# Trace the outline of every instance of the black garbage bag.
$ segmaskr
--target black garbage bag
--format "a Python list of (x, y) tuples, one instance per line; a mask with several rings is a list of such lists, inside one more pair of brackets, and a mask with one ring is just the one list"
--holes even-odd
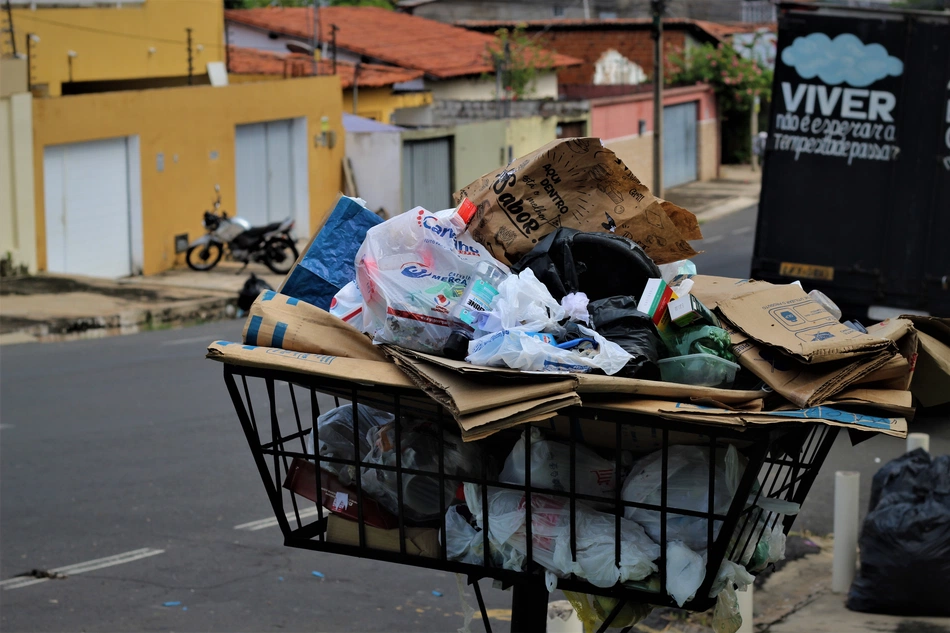
[(267, 282), (257, 277), (253, 272), (250, 277), (245, 283), (239, 294), (237, 304), (239, 309), (247, 312), (253, 303), (262, 292), (273, 289)]
[(637, 301), (633, 296), (615, 296), (591, 302), (588, 306), (593, 329), (610, 341), (616, 343), (633, 357), (618, 375), (627, 377), (654, 380), (660, 380), (660, 374), (657, 363), (661, 346), (659, 335), (651, 318), (636, 309)]
[(574, 292), (584, 292), (591, 301), (618, 296), (640, 297), (648, 279), (661, 277), (660, 271), (650, 257), (634, 242), (621, 236), (609, 233), (585, 233), (572, 228), (561, 227), (546, 236), (527, 254), (512, 267), (512, 271), (518, 273), (530, 267), (535, 275), (548, 289), (556, 300), (560, 301), (564, 295)]
[(889, 462), (880, 469), (873, 479), (871, 505), (860, 535), (861, 568), (848, 594), (847, 608), (857, 611), (909, 616), (950, 616), (950, 602), (947, 598), (947, 584), (950, 579), (950, 455), (933, 458), (921, 448)]

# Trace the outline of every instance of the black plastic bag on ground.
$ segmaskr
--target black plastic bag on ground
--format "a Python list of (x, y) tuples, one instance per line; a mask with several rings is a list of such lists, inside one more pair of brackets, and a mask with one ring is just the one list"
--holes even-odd
[(637, 300), (631, 296), (615, 296), (591, 302), (588, 306), (593, 329), (610, 341), (616, 343), (633, 357), (618, 375), (626, 377), (654, 380), (660, 380), (660, 375), (657, 363), (659, 356), (660, 340), (654, 324), (649, 316), (637, 310)]
[(239, 294), (237, 304), (239, 309), (247, 312), (253, 303), (262, 292), (273, 289), (267, 282), (257, 277), (253, 272), (250, 277), (245, 283)]
[(872, 502), (860, 536), (861, 567), (848, 595), (847, 608), (857, 611), (912, 616), (950, 616), (950, 603), (947, 599), (947, 582), (950, 578), (950, 455), (933, 458), (921, 448), (888, 462), (875, 476), (872, 487)]
[(636, 243), (624, 237), (609, 233), (587, 233), (565, 227), (561, 227), (543, 238), (535, 247), (512, 267), (513, 272), (518, 273), (527, 268), (531, 268), (535, 275), (548, 289), (556, 300), (560, 301), (564, 295), (574, 292), (584, 292), (591, 301), (618, 296), (632, 296), (639, 299), (648, 279), (661, 277), (661, 273), (655, 264)]

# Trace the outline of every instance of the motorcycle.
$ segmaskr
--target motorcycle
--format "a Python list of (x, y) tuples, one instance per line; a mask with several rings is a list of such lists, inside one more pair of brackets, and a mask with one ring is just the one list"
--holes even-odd
[(216, 197), (212, 209), (204, 211), (203, 224), (208, 233), (191, 243), (186, 253), (186, 263), (192, 269), (198, 271), (208, 271), (218, 264), (227, 249), (231, 259), (247, 264), (253, 261), (262, 263), (276, 274), (287, 274), (299, 257), (291, 232), (295, 221), (290, 218), (264, 226), (252, 227), (248, 221), (238, 217), (230, 217), (221, 208), (220, 186), (215, 185)]

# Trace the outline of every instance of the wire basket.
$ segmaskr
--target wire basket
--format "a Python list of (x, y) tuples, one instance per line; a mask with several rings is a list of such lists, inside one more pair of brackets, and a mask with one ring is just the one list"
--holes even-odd
[[(702, 425), (610, 410), (608, 403), (563, 409), (556, 418), (530, 425), (567, 452), (570, 467), (555, 482), (534, 453), (538, 440), (524, 441), (527, 425), (501, 431), (475, 444), (480, 456), (460, 470), (446, 463), (446, 455), (460, 447), (456, 421), (439, 404), (417, 389), (371, 386), (303, 374), (225, 364), (225, 381), (287, 546), (467, 574), (470, 582), (489, 577), (515, 587), (512, 630), (517, 630), (519, 590), (535, 596), (533, 613), (542, 620), (533, 630), (542, 630), (546, 611), (537, 607), (554, 581), (559, 589), (620, 599), (602, 630), (627, 602), (677, 607), (677, 602), (668, 592), (670, 547), (688, 530), (693, 550), (706, 553), (702, 583), (682, 608), (702, 612), (716, 603), (710, 592), (724, 558), (752, 567), (753, 552), (771, 534), (787, 534), (794, 520), (791, 504), (802, 504), (835, 438), (838, 428), (809, 422), (762, 426)], [(626, 568), (624, 549), (633, 517), (658, 549), (650, 574), (598, 587), (580, 571), (589, 552), (586, 516), (601, 525), (597, 549), (602, 558), (606, 541), (616, 569)], [(320, 433), (320, 414), (341, 406), (350, 407), (352, 449), (347, 456), (320, 455)], [(359, 423), (361, 404), (391, 415), (389, 460), (368, 459)], [(446, 511), (463, 500), (474, 516), (472, 553), (464, 562), (450, 553)], [(525, 517), (510, 543), (500, 542), (498, 516), (491, 511), (505, 495)], [(424, 469), (403, 442), (412, 428), (423, 428), (437, 454)], [(703, 456), (706, 470), (702, 484), (682, 492), (682, 454)], [(634, 500), (624, 498), (622, 481), (635, 475), (656, 488)], [(504, 460), (523, 463), (522, 481), (499, 481), (498, 472)], [(420, 481), (426, 484), (430, 514), (420, 518), (413, 501)], [(367, 486), (380, 480), (390, 482), (389, 512)], [(552, 529), (559, 529), (558, 556), (569, 568), (551, 569)], [(593, 453), (605, 464), (602, 474), (579, 465)], [(591, 494), (589, 481), (599, 476), (609, 493)], [(652, 478), (639, 466), (652, 454)], [(476, 596), (484, 614), (482, 597), (475, 582)]]

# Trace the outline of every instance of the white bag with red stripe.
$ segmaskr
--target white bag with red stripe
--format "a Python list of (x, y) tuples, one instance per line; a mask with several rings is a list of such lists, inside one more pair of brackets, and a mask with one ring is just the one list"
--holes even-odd
[(453, 329), (450, 313), (465, 291), (478, 264), (487, 261), (507, 272), (507, 267), (496, 260), (467, 231), (461, 233), (449, 220), (456, 210), (449, 209), (435, 213), (417, 207), (369, 229), (356, 258), (357, 282), (363, 297), (363, 331), (373, 336), (375, 343), (389, 343), (426, 353), (442, 354), (447, 340)]

